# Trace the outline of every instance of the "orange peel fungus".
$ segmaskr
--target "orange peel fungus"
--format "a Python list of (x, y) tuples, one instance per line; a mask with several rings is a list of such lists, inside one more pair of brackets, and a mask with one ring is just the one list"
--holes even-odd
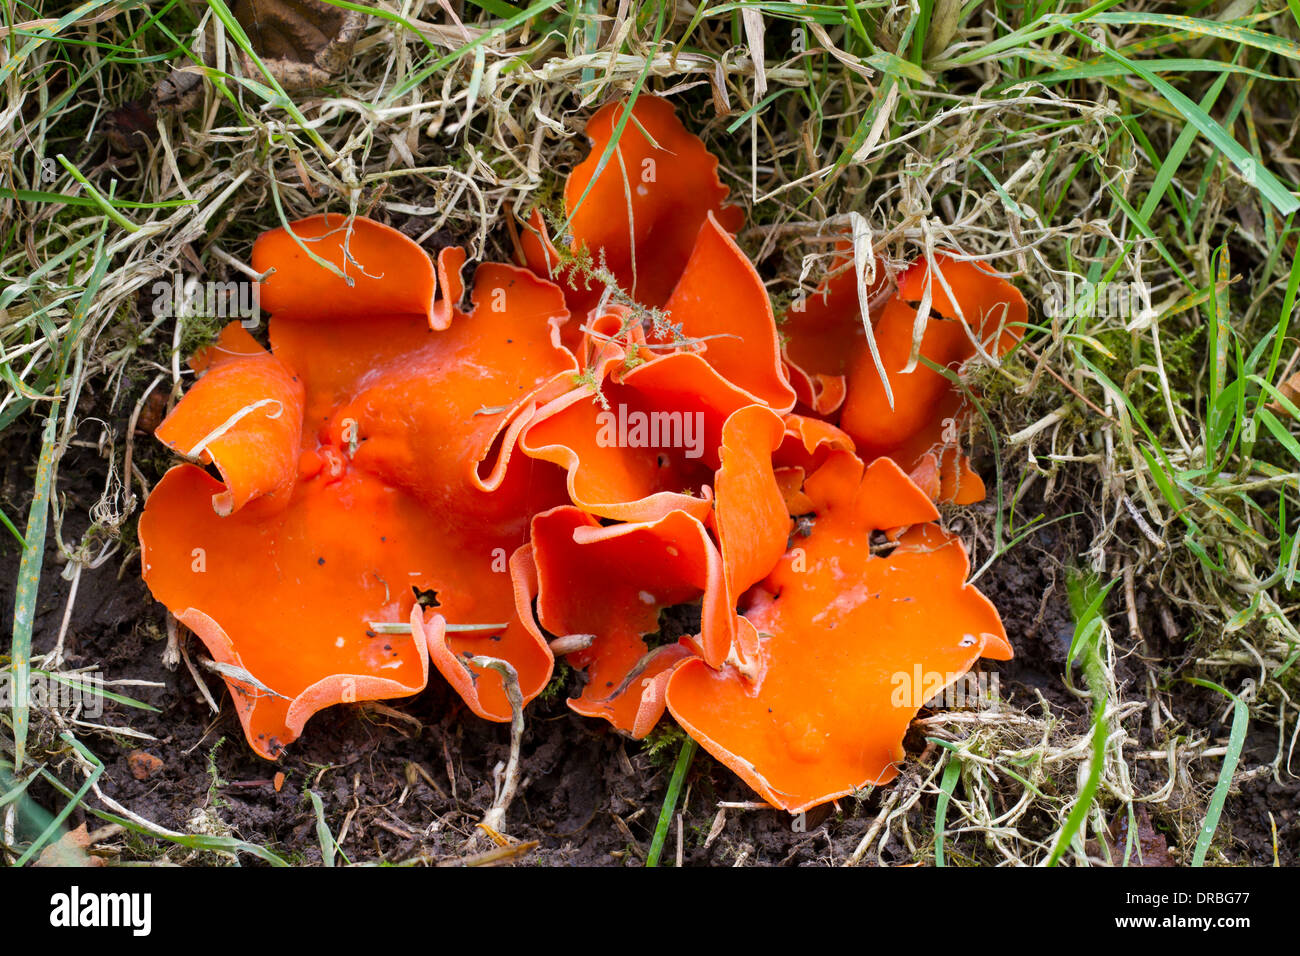
[[(190, 361), (198, 376), (156, 434), (183, 459), (153, 489), (140, 524), (144, 577), (155, 596), (204, 642), (229, 688), (251, 747), (276, 758), (317, 711), (332, 704), (411, 695), (425, 687), (431, 663), (480, 717), (510, 721), (511, 699), (499, 670), (471, 663), (482, 656), (509, 663), (526, 704), (552, 679), (553, 645), (584, 679), (568, 706), (640, 739), (668, 712), (689, 734), (774, 806), (796, 812), (893, 778), (904, 755), (902, 737), (924, 699), (898, 694), (897, 675), (924, 674), (931, 694), (985, 658), (1012, 656), (995, 607), (971, 585), (964, 544), (941, 526), (937, 503), (978, 501), (984, 488), (953, 436), (968, 412), (966, 393), (916, 356), (952, 373), (980, 354), (995, 359), (1014, 346), (1027, 319), (1023, 297), (985, 266), (941, 253), (890, 278), (883, 258), (864, 297), (850, 263), (778, 324), (760, 274), (735, 238), (743, 218), (717, 177), (718, 162), (662, 98), (603, 106), (587, 124), (592, 150), (567, 179), (562, 249), (538, 212), (516, 237), (518, 265), (479, 263), (466, 297), (461, 248), (443, 247), (434, 258), (398, 231), (368, 219), (321, 214), (262, 235), (253, 248), (270, 348), (235, 323)], [(861, 323), (863, 300), (890, 391), (887, 395)]]

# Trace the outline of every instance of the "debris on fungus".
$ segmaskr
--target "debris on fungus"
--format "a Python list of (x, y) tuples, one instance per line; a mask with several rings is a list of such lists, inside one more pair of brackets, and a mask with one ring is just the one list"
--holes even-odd
[[(431, 662), (478, 716), (519, 726), (520, 708), (544, 688), (560, 653), (586, 680), (569, 707), (640, 739), (669, 711), (686, 731), (773, 805), (795, 812), (892, 779), (904, 757), (902, 737), (924, 698), (898, 694), (893, 675), (938, 674), (929, 694), (964, 674), (981, 657), (1008, 659), (1012, 652), (995, 608), (969, 583), (965, 546), (941, 526), (937, 503), (978, 501), (984, 487), (956, 442), (969, 400), (954, 378), (976, 356), (994, 360), (1014, 346), (1026, 322), (1024, 298), (984, 265), (939, 253), (892, 278), (881, 258), (869, 290), (844, 263), (778, 327), (761, 277), (734, 237), (743, 219), (717, 178), (717, 162), (662, 99), (607, 104), (587, 124), (593, 150), (568, 178), (560, 248), (539, 213), (517, 238), (521, 266), (479, 263), (465, 306), (462, 249), (442, 248), (435, 258), (393, 229), (365, 218), (319, 215), (260, 236), (252, 254), (269, 320), (269, 351), (236, 323), (190, 361), (199, 376), (156, 434), (183, 459), (156, 485), (140, 523), (144, 576), (154, 595), (203, 640), (230, 689), (251, 746), (275, 758), (318, 709), (337, 703), (410, 695), (425, 687)], [(665, 642), (656, 638), (665, 609), (698, 603), (698, 630)], [(870, 352), (861, 310), (865, 302), (879, 360)]]

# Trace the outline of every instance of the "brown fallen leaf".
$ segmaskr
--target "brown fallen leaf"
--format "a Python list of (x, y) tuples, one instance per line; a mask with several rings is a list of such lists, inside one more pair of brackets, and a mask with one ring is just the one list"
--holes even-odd
[[(1166, 837), (1153, 824), (1146, 808), (1140, 805), (1135, 808), (1134, 814), (1137, 824), (1136, 845), (1129, 861), (1129, 866), (1154, 867), (1172, 867), (1180, 865), (1169, 849)], [(1099, 835), (1107, 843), (1104, 850), (1098, 838), (1087, 840), (1086, 850), (1091, 859), (1108, 860), (1117, 867), (1122, 864), (1127, 843), (1129, 822), (1126, 814), (1112, 821), (1107, 831)]]
[(80, 826), (63, 834), (59, 840), (42, 850), (34, 864), (38, 867), (69, 867), (104, 866), (104, 861), (86, 852), (91, 842), (86, 823), (82, 823)]
[[(281, 85), (290, 90), (323, 84), (346, 64), (367, 16), (314, 0), (237, 0), (233, 11), (261, 61)], [(108, 112), (102, 128), (113, 153), (124, 156), (147, 150), (158, 140), (157, 125), (159, 117), (171, 112), (184, 112), (200, 102), (204, 77), (202, 67), (188, 61), (172, 71), (143, 96), (123, 103)], [(260, 78), (262, 73), (241, 50), (243, 69), (249, 77)]]
[[(1300, 406), (1300, 372), (1296, 372), (1278, 385), (1278, 391), (1294, 405)], [(1272, 412), (1283, 414), (1290, 414), (1280, 402), (1270, 402), (1267, 406)]]
[(156, 756), (147, 752), (137, 750), (129, 754), (127, 759), (129, 768), (134, 778), (141, 781), (149, 779), (158, 773), (164, 766), (164, 762)]
[[(239, 0), (233, 6), (234, 15), (247, 34), (254, 50), (265, 66), (285, 89), (322, 85), (346, 64), (366, 19), (364, 14), (314, 0)], [(252, 60), (241, 53), (245, 69), (253, 78), (260, 74)]]

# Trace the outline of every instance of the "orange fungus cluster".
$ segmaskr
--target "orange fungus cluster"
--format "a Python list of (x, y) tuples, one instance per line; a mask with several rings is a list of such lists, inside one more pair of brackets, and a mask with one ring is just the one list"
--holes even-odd
[(270, 313), (268, 350), (236, 322), (190, 361), (198, 378), (156, 433), (182, 459), (153, 489), (140, 524), (144, 576), (154, 595), (203, 641), (229, 686), (250, 745), (264, 757), (277, 757), (318, 710), (337, 703), (409, 696), (426, 686), (431, 663), (480, 717), (503, 722), (547, 686), (558, 651), (586, 680), (570, 707), (639, 739), (668, 712), (690, 735), (772, 804), (795, 812), (896, 776), (906, 727), (924, 701), (898, 694), (894, 675), (937, 674), (954, 681), (982, 657), (1007, 660), (1012, 653), (995, 607), (970, 584), (964, 544), (940, 526), (937, 504), (979, 501), (985, 489), (958, 446), (970, 399), (951, 373), (976, 356), (997, 357), (1014, 345), (1026, 319), (1023, 297), (982, 264), (935, 253), (891, 277), (882, 260), (863, 276), (846, 241), (825, 283), (777, 320), (761, 277), (733, 237), (743, 218), (717, 177), (717, 162), (663, 100), (646, 96), (600, 109), (589, 122), (592, 151), (567, 179), (563, 224), (535, 215), (515, 234), (519, 264), (479, 263), (466, 290), (461, 248), (443, 248), (435, 259), (398, 231), (365, 218), (320, 215), (262, 235), (253, 248), (263, 310)]

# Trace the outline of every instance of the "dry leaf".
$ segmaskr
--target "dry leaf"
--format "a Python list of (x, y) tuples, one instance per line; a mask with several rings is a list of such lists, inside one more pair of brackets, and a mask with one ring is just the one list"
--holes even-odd
[(937, 0), (933, 8), (924, 46), (924, 58), (928, 60), (937, 56), (947, 49), (956, 33), (963, 5), (961, 0)]
[(164, 767), (164, 762), (156, 756), (145, 751), (138, 750), (131, 752), (128, 756), (128, 766), (133, 777), (141, 781), (148, 780), (159, 772)]
[[(1137, 824), (1136, 847), (1129, 862), (1129, 866), (1154, 867), (1171, 867), (1179, 865), (1168, 847), (1167, 840), (1163, 833), (1156, 829), (1145, 807), (1138, 806), (1134, 812)], [(1089, 856), (1100, 860), (1109, 859), (1112, 864), (1118, 866), (1123, 859), (1128, 839), (1129, 820), (1125, 817), (1119, 817), (1112, 821), (1108, 830), (1099, 835), (1106, 843), (1104, 849), (1097, 837), (1088, 840), (1086, 847)]]
[[(1294, 405), (1300, 406), (1300, 372), (1296, 372), (1279, 384), (1278, 391)], [(1285, 407), (1278, 402), (1271, 402), (1267, 407), (1276, 413), (1285, 414), (1290, 414)]]
[[(234, 6), (234, 15), (249, 37), (254, 50), (267, 68), (285, 88), (298, 88), (323, 84), (346, 64), (365, 21), (365, 15), (315, 0), (239, 0)], [(261, 73), (249, 59), (241, 54), (245, 69), (251, 77)]]
[(90, 837), (86, 823), (82, 824), (76, 828), (67, 832), (55, 843), (45, 848), (39, 855), (34, 865), (40, 867), (101, 866), (105, 864), (102, 860), (89, 854), (87, 850), (90, 844)]

